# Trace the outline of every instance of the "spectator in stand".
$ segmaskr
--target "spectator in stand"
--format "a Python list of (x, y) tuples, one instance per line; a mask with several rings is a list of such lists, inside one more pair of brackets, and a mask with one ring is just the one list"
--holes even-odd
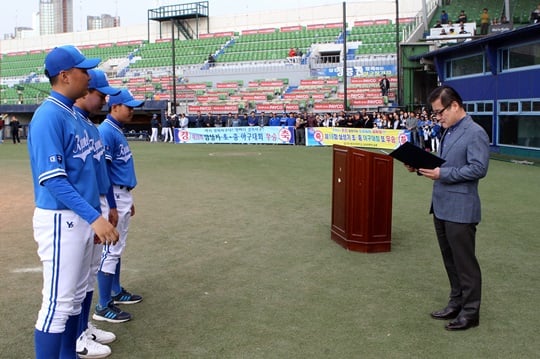
[(226, 127), (235, 127), (237, 126), (233, 126), (234, 119), (236, 118), (238, 125), (238, 116), (236, 113), (233, 117), (233, 115), (230, 111), (227, 116), (226, 125)]
[(296, 141), (295, 145), (305, 145), (305, 129), (306, 123), (302, 117), (303, 116), (297, 115), (296, 117), (295, 126), (295, 130), (296, 138), (295, 136)]
[(307, 127), (310, 128), (314, 127), (318, 127), (318, 125), (316, 117), (313, 113), (307, 115)]
[(338, 127), (341, 115), (336, 114), (338, 113), (333, 113), (331, 121), (332, 121), (331, 124), (332, 127)]
[(196, 116), (194, 120), (195, 126), (195, 127), (200, 128), (198, 127), (203, 127), (204, 121), (203, 117), (200, 111), (198, 111)]
[(381, 94), (383, 97), (388, 96), (388, 92), (390, 87), (390, 83), (386, 76), (386, 74), (383, 74), (383, 76), (379, 82), (379, 86), (381, 90)]
[(214, 127), (223, 127), (222, 117), (219, 115), (215, 115), (214, 120)]
[(533, 24), (539, 23), (540, 21), (540, 4), (538, 4), (536, 9), (531, 12), (530, 18), (530, 22)]
[(187, 130), (189, 125), (189, 120), (187, 116), (183, 113), (180, 116), (179, 123), (180, 129), (183, 130)]
[(387, 113), (383, 115), (383, 122), (386, 124), (384, 128), (387, 129), (393, 129), (393, 114), (389, 114)]
[(435, 23), (434, 28), (442, 28), (442, 25), (441, 20), (437, 20), (436, 25)]
[(465, 30), (464, 26), (461, 26), (460, 29), (459, 34), (465, 34), (469, 33)]
[(206, 128), (214, 127), (214, 116), (210, 113), (208, 113), (204, 120), (203, 126)]
[(268, 124), (268, 118), (265, 113), (266, 112), (261, 112), (261, 113), (258, 118), (258, 125), (261, 127), (267, 126)]
[(279, 125), (279, 121), (278, 121), (273, 112), (271, 112), (269, 118), (268, 126), (277, 126)]
[(379, 113), (374, 113), (374, 128), (382, 129), (382, 121), (381, 114)]
[(444, 36), (447, 35), (447, 34), (444, 28), (442, 28), (439, 34), (440, 36)]
[(285, 113), (283, 113), (280, 117), (280, 126), (286, 126), (287, 122), (287, 118), (289, 116)]
[(323, 114), (322, 117), (320, 124), (321, 127), (331, 127), (331, 118), (329, 114)]
[(303, 55), (303, 53), (301, 49), (297, 48), (296, 47), (295, 53), (296, 51), (296, 56), (300, 57), (300, 59)]
[(481, 35), (487, 35), (489, 29), (490, 21), (490, 16), (487, 8), (483, 8), (483, 10), (480, 16), (481, 28)]
[(248, 126), (256, 126), (257, 124), (257, 120), (255, 116), (255, 112), (253, 111), (251, 111), (248, 117)]
[(505, 14), (501, 15), (500, 24), (508, 24), (509, 22), (505, 15), (503, 15)]
[(239, 127), (240, 125), (240, 121), (239, 116), (240, 115), (236, 114), (231, 118), (229, 118), (231, 122), (229, 127)]
[(215, 58), (211, 53), (208, 57), (208, 61), (209, 67), (211, 67), (215, 66), (215, 62), (216, 62)]
[(456, 21), (458, 23), (463, 23), (463, 24), (467, 22), (467, 16), (464, 11), (465, 10), (461, 10)]
[(440, 20), (441, 24), (448, 24), (449, 17), (446, 11), (444, 10), (443, 9), (440, 16)]
[[(179, 116), (177, 114), (173, 114), (171, 117), (171, 128), (179, 128), (180, 126)], [(174, 130), (173, 131), (174, 133)]]
[(374, 128), (374, 119), (372, 115), (370, 114), (365, 113), (361, 122), (360, 127), (365, 128)]
[(392, 115), (392, 128), (396, 130), (401, 128), (401, 124), (398, 112), (394, 112)]
[(423, 149), (425, 149), (425, 143), (424, 138), (425, 140), (424, 133), (424, 128), (425, 122), (422, 116), (418, 116), (417, 126), (418, 140), (419, 145), (417, 146)]
[(411, 111), (406, 121), (406, 129), (409, 131), (411, 143), (419, 147), (420, 147), (420, 144), (418, 134), (417, 126), (418, 122), (418, 118), (416, 117), (415, 113)]
[(438, 120), (436, 116), (434, 116), (432, 120), (432, 125), (430, 133), (431, 143), (431, 148), (432, 152), (437, 152), (439, 151), (440, 139), (442, 134), (441, 127)]
[(290, 126), (294, 127), (296, 124), (296, 117), (294, 113), (292, 113), (287, 117), (287, 121), (286, 126)]
[(248, 125), (248, 118), (247, 114), (243, 114), (239, 116), (239, 126), (242, 127), (247, 127)]
[(347, 127), (351, 128), (355, 127), (354, 124), (354, 117), (352, 113), (348, 113), (345, 117), (345, 121), (344, 122), (343, 127)]
[(295, 49), (291, 47), (288, 53), (288, 57), (293, 57), (297, 56), (296, 50)]

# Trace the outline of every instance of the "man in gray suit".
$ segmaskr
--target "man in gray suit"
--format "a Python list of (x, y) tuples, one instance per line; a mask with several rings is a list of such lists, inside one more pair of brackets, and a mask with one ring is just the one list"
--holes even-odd
[(434, 181), (431, 208), (433, 214), (435, 229), (451, 288), (449, 302), (445, 308), (431, 313), (433, 319), (454, 319), (445, 325), (446, 330), (463, 330), (478, 326), (481, 297), (481, 271), (475, 253), (475, 239), (476, 227), (481, 218), (481, 208), (478, 187), (479, 180), (487, 174), (489, 159), (489, 138), (483, 128), (474, 122), (464, 109), (461, 97), (454, 89), (448, 86), (442, 86), (435, 89), (428, 98), (434, 114), (440, 119), (440, 123), (445, 130), (441, 142), (439, 155), (446, 161), (440, 166), (434, 169), (418, 169), (418, 173)]

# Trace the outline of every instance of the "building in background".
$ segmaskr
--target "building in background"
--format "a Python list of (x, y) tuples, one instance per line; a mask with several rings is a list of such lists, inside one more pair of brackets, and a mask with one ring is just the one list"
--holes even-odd
[(108, 14), (103, 14), (100, 16), (87, 16), (87, 30), (94, 30), (106, 28), (119, 27), (120, 25), (120, 16), (112, 16)]
[(46, 35), (73, 32), (73, 0), (40, 0), (40, 5), (39, 9), (40, 13), (40, 35)]

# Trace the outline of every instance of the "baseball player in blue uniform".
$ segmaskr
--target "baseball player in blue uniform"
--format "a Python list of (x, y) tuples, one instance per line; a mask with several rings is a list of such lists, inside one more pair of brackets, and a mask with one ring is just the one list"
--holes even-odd
[(123, 88), (120, 93), (109, 97), (109, 103), (110, 111), (106, 118), (98, 128), (104, 145), (109, 177), (112, 187), (107, 197), (109, 203), (115, 202), (118, 214), (118, 223), (116, 227), (120, 233), (120, 238), (116, 246), (105, 245), (103, 250), (102, 259), (97, 276), (98, 280), (99, 300), (92, 318), (99, 321), (106, 321), (114, 323), (121, 323), (131, 319), (131, 315), (121, 310), (116, 304), (134, 304), (142, 301), (142, 297), (127, 291), (120, 285), (121, 257), (125, 248), (130, 220), (135, 213), (135, 209), (131, 192), (137, 184), (132, 153), (123, 131), (123, 124), (132, 120), (134, 108), (142, 106), (143, 101), (135, 100), (129, 90)]
[[(89, 118), (91, 114), (98, 113), (105, 104), (107, 95), (117, 95), (121, 90), (110, 87), (105, 73), (97, 69), (92, 69), (87, 71), (90, 77), (88, 89), (88, 94), (76, 100), (74, 110), (81, 119), (90, 138), (93, 148), (93, 158), (100, 196), (101, 210), (103, 217), (116, 226), (118, 218), (116, 207), (109, 207), (106, 197), (111, 185), (108, 176), (105, 155), (105, 149), (98, 130)], [(99, 329), (88, 321), (90, 312), (97, 272), (99, 267), (101, 255), (103, 247), (100, 243), (96, 243), (87, 255), (91, 258), (87, 284), (86, 295), (82, 304), (82, 310), (79, 323), (78, 338), (76, 347), (78, 356), (83, 359), (88, 358), (96, 359), (108, 357), (111, 353), (110, 346), (104, 345), (113, 342), (117, 337), (113, 333)]]
[(45, 58), (45, 75), (49, 78), (52, 88), (50, 95), (36, 111), (30, 123), (27, 143), (34, 186), (35, 208), (33, 219), (34, 238), (38, 246), (38, 254), (43, 266), (43, 279), (42, 302), (35, 326), (34, 339), (36, 359), (76, 358), (77, 332), (82, 303), (86, 294), (89, 258), (86, 254), (94, 244), (94, 233), (102, 244), (115, 244), (119, 237), (116, 228), (100, 215), (99, 190), (91, 155), (93, 151), (89, 137), (73, 108), (74, 101), (88, 92), (89, 77), (87, 70), (97, 66), (101, 59), (87, 59), (76, 47), (68, 45), (54, 48)]

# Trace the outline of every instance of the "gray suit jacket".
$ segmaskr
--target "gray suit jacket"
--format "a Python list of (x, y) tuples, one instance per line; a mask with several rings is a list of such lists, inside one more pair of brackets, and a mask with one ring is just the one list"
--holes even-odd
[(440, 178), (434, 181), (431, 212), (438, 218), (442, 220), (460, 223), (479, 223), (481, 219), (481, 206), (478, 191), (479, 179), (484, 177), (487, 173), (489, 161), (489, 139), (484, 129), (473, 121), (468, 114), (454, 130), (446, 134), (442, 140), (442, 152), (440, 156), (446, 161), (440, 168)]

